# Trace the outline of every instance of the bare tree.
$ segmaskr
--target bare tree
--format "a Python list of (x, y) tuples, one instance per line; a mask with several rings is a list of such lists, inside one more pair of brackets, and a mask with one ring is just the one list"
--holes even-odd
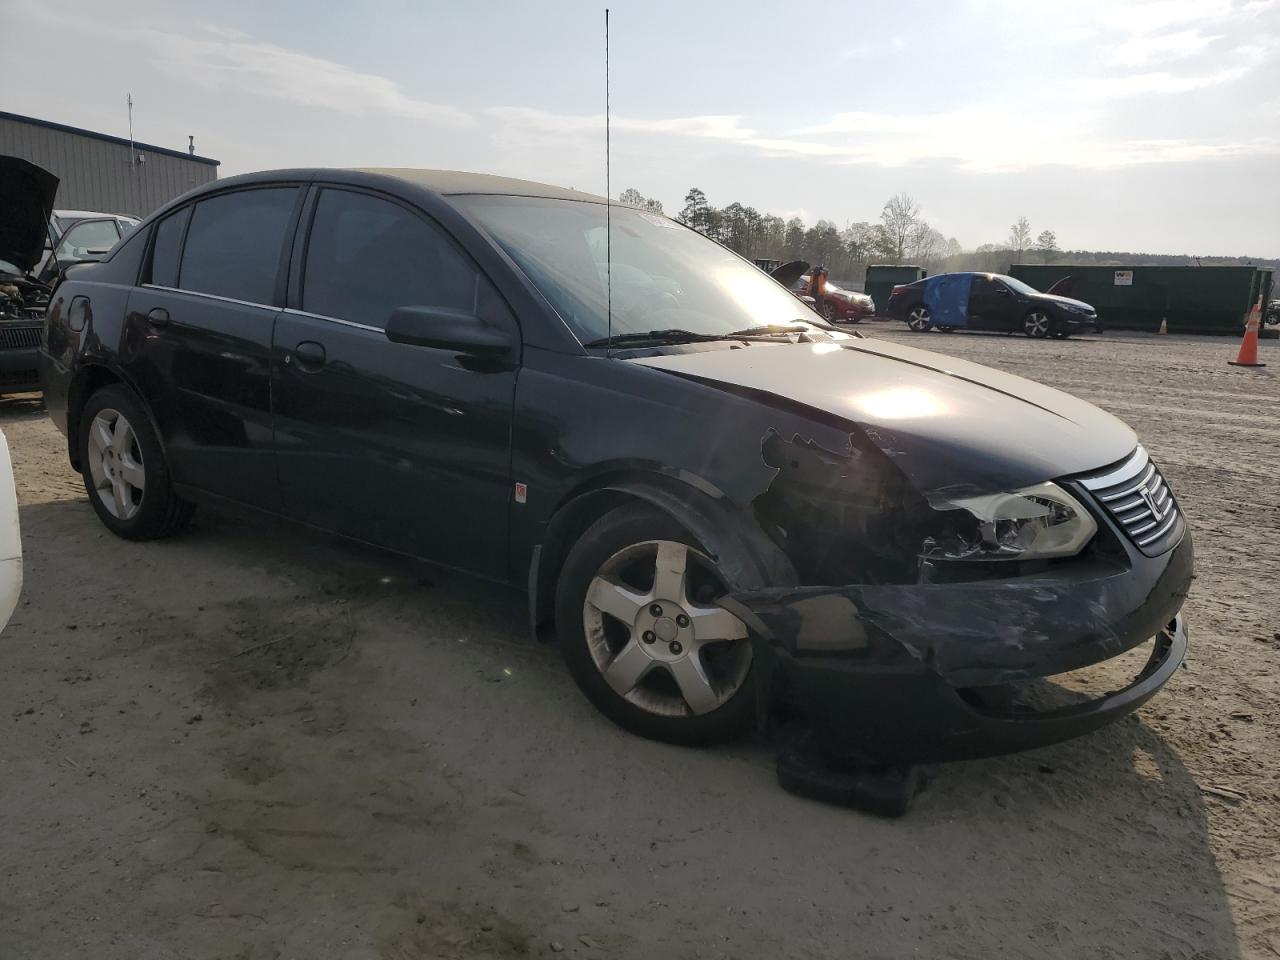
[(1011, 227), (1009, 241), (1011, 249), (1016, 253), (1020, 254), (1031, 246), (1032, 236), (1031, 228), (1028, 219), (1024, 216), (1020, 216)]
[(1053, 231), (1045, 230), (1040, 233), (1036, 239), (1036, 246), (1042, 256), (1044, 263), (1048, 264), (1055, 258), (1059, 252), (1056, 235)]
[(918, 203), (906, 193), (899, 193), (886, 202), (881, 213), (881, 235), (878, 239), (879, 252), (895, 263), (904, 263), (910, 248), (913, 234), (922, 222)]
[(622, 204), (659, 214), (663, 213), (663, 208), (661, 202), (655, 199), (645, 197), (641, 192), (634, 188), (628, 188), (619, 195), (618, 201)]

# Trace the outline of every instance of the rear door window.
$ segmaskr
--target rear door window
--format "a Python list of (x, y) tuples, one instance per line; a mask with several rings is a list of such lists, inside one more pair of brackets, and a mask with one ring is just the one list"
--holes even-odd
[(253, 303), (271, 304), (274, 300), (283, 247), (298, 193), (297, 187), (274, 187), (223, 194), (195, 204), (182, 253), (178, 284), (183, 290), (212, 294)]
[(439, 228), (399, 204), (371, 195), (330, 188), (319, 195), (310, 232), (302, 279), (302, 310), (384, 329), (393, 309), (403, 306), (435, 306), (475, 312), (478, 271)]
[(177, 287), (179, 259), (182, 237), (192, 209), (188, 206), (168, 216), (158, 224), (154, 241), (150, 274), (150, 283), (160, 286)]

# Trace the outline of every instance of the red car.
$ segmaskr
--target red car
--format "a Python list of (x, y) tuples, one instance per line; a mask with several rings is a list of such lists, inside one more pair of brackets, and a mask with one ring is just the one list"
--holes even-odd
[[(828, 281), (825, 287), (824, 303), (819, 311), (830, 322), (859, 322), (875, 315), (876, 307), (873, 299), (868, 295), (848, 290)], [(797, 295), (813, 298), (810, 275), (804, 274), (790, 287)]]

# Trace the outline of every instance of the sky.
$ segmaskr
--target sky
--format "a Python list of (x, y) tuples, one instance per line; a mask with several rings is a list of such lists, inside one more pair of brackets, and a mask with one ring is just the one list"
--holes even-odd
[[(811, 2), (788, 9), (779, 3), (611, 0), (612, 194), (633, 186), (675, 215), (692, 185), (720, 207), (736, 200), (768, 213), (836, 222), (876, 221), (888, 196), (908, 192), (937, 229), (968, 247), (1004, 241), (1015, 218), (1026, 215), (1035, 233), (1050, 228), (1064, 249), (1280, 258), (1280, 0), (945, 0), (888, 4)], [(73, 4), (58, 0), (0, 0), (0, 109), (123, 136), (127, 134), (126, 92), (134, 96), (134, 134), (140, 141), (184, 150), (192, 134), (199, 154), (221, 160), (220, 176), (286, 166), (417, 166), (497, 173), (605, 192), (603, 3), (374, 0), (357, 5), (287, 0), (124, 0)]]

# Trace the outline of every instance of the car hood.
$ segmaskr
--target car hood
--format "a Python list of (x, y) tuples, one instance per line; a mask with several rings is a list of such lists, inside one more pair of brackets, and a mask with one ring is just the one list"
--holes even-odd
[(752, 344), (742, 348), (643, 357), (628, 361), (755, 397), (763, 402), (796, 402), (859, 426), (868, 439), (895, 463), (921, 492), (958, 495), (1009, 490), (1106, 466), (1127, 457), (1138, 443), (1134, 432), (1120, 420), (1083, 400), (1034, 382), (973, 363), (885, 341), (858, 339), (815, 343)]
[(1086, 309), (1091, 311), (1094, 309), (1092, 305), (1079, 300), (1059, 295), (1045, 293), (1038, 295), (1042, 299), (1049, 300), (1062, 305)]
[(57, 177), (32, 163), (16, 157), (0, 156), (0, 260), (8, 261), (27, 273), (42, 259), (49, 222), (59, 182)]

